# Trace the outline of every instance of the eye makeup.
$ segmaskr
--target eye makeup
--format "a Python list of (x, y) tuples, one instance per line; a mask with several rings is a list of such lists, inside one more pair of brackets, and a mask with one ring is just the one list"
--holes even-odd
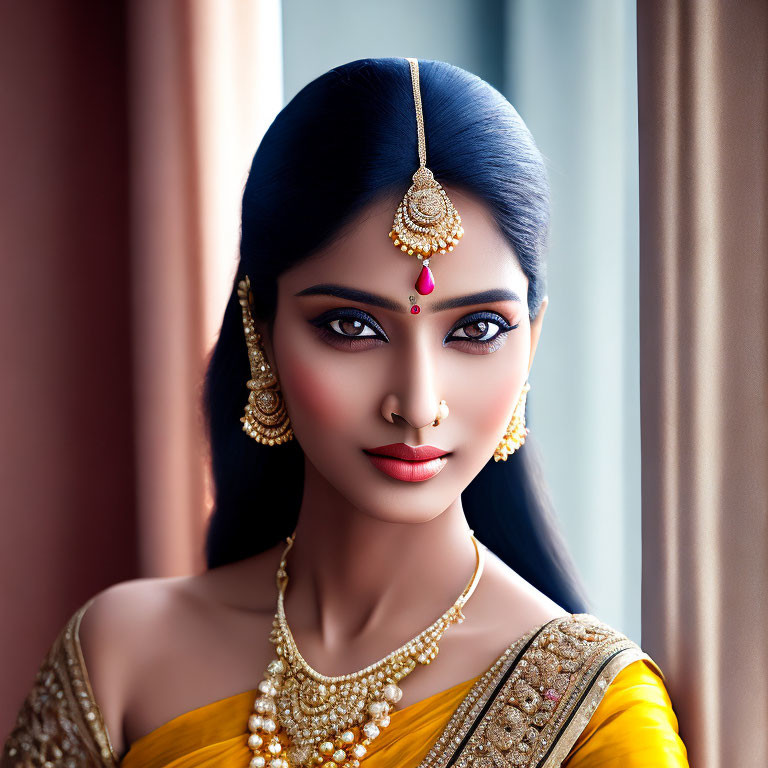
[(359, 309), (348, 307), (349, 308), (328, 310), (310, 321), (317, 329), (321, 338), (332, 346), (352, 351), (372, 348), (380, 343), (389, 343), (388, 338), (378, 322), (369, 314)]
[[(321, 338), (333, 346), (351, 351), (356, 350), (369, 349), (382, 343), (388, 343), (389, 339), (380, 324), (368, 313), (356, 308), (349, 307), (329, 310), (309, 321), (318, 331)], [(485, 354), (495, 351), (503, 346), (506, 340), (506, 334), (517, 328), (519, 324), (511, 325), (500, 313), (489, 311), (480, 311), (461, 318), (443, 341), (443, 345), (457, 346), (473, 354)]]
[[(519, 323), (512, 325), (502, 316), (496, 312), (482, 311), (471, 314), (461, 319), (443, 342), (444, 346), (451, 342), (457, 342), (467, 351), (474, 354), (486, 354), (496, 351), (504, 345), (507, 333), (517, 328)], [(454, 335), (458, 331), (462, 331), (464, 335)]]

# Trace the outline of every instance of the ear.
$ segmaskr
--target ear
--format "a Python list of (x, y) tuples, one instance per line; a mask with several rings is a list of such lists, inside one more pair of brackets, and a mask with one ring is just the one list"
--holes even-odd
[(531, 337), (530, 354), (528, 368), (528, 375), (530, 375), (533, 359), (537, 348), (542, 326), (544, 314), (548, 305), (548, 298), (546, 295), (542, 300), (536, 318), (530, 323)]

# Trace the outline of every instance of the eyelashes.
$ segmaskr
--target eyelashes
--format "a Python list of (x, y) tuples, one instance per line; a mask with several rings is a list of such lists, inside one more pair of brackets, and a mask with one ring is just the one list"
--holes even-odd
[[(320, 335), (332, 345), (351, 350), (360, 349), (369, 349), (382, 343), (388, 343), (389, 339), (380, 324), (369, 314), (354, 308), (347, 308), (342, 310), (329, 310), (310, 321), (318, 330)], [(502, 316), (495, 312), (486, 311), (474, 313), (461, 319), (453, 328), (443, 342), (444, 346), (449, 343), (476, 354), (481, 354), (495, 351), (505, 344), (507, 333), (517, 328), (519, 324), (512, 325)]]
[(348, 308), (344, 310), (328, 310), (309, 322), (318, 329), (320, 337), (332, 346), (342, 349), (353, 351), (361, 349), (369, 349), (381, 343), (388, 343), (389, 340), (381, 327), (371, 316), (364, 312), (353, 308)]
[[(462, 319), (446, 339), (446, 341), (457, 339), (469, 339), (476, 343), (488, 343), (517, 327), (517, 325), (511, 326), (500, 314), (488, 312), (478, 312)], [(463, 336), (453, 336), (458, 331), (463, 332)], [(470, 329), (469, 333), (466, 329)]]

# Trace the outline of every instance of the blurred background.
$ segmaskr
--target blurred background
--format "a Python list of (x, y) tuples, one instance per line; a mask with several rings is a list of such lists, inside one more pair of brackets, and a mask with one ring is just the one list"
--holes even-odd
[(0, 732), (6, 733), (41, 659), (63, 622), (88, 598), (110, 584), (136, 576), (186, 574), (203, 568), (202, 538), (210, 498), (199, 400), (204, 362), (217, 331), (236, 265), (240, 198), (251, 158), (274, 115), (302, 86), (334, 65), (362, 57), (403, 56), (446, 60), (479, 75), (506, 94), (527, 123), (547, 161), (553, 193), (547, 316), (532, 375), (528, 425), (541, 448), (557, 514), (592, 600), (591, 611), (640, 643), (640, 476), (636, 12), (634, 0), (397, 0), (363, 3), (346, 0), (134, 0), (126, 2), (0, 2), (0, 248), (3, 270), (0, 291), (2, 533), (0, 537)]

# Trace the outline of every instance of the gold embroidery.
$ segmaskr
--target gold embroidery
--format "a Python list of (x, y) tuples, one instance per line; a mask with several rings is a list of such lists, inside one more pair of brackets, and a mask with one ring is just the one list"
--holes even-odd
[[(612, 680), (628, 664), (639, 659), (651, 659), (635, 643), (589, 614), (573, 614), (550, 621), (511, 644), (482, 677), (472, 687), (418, 768), (558, 768), (595, 711)], [(75, 613), (54, 643), (39, 670), (33, 686), (18, 715), (17, 722), (3, 749), (2, 767), (116, 768), (119, 764), (91, 688), (78, 640), (79, 623), (91, 600)]]
[(554, 620), (531, 632), (512, 645), (488, 672), (472, 688), (419, 768), (557, 768), (567, 755), (596, 708), (613, 678), (628, 664), (640, 658), (650, 659), (633, 641), (589, 614), (572, 614)]
[(80, 648), (78, 634), (81, 619), (92, 599), (75, 612), (52, 645), (37, 673), (32, 688), (20, 709), (15, 726), (4, 745), (2, 760), (2, 766), (22, 768), (62, 766), (66, 768), (115, 768), (119, 762), (114, 752), (99, 708), (95, 701)]

